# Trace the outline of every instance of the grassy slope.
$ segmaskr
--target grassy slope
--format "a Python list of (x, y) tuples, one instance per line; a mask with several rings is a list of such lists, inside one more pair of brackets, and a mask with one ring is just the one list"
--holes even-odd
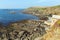
[(35, 13), (39, 13), (42, 14), (40, 13), (47, 14), (53, 14), (60, 15), (60, 4), (59, 6), (47, 7), (31, 7), (25, 10), (25, 13), (29, 13), (30, 14)]
[[(57, 24), (54, 24), (53, 28), (50, 28), (52, 29), (48, 31), (46, 35), (43, 36), (43, 39), (46, 40), (60, 40), (60, 20), (55, 23)], [(59, 25), (59, 26), (58, 27), (58, 25)]]

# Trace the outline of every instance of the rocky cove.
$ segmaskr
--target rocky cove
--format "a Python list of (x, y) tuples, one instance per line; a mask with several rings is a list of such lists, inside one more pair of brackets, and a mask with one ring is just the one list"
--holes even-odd
[[(0, 40), (36, 40), (36, 38), (41, 37), (47, 32), (45, 31), (45, 26), (48, 26), (44, 24), (44, 21), (43, 20), (39, 20), (38, 17), (32, 15), (29, 15), (29, 14), (22, 14), (22, 13), (19, 13), (20, 12), (16, 13), (16, 10), (15, 11), (14, 10), (11, 12), (11, 10), (6, 11), (6, 10), (1, 11), (1, 14), (0, 14), (0, 22), (1, 24), (0, 24)], [(42, 38), (40, 40), (42, 40)], [(4, 12), (2, 13), (2, 12)], [(6, 25), (4, 26), (4, 25)], [(45, 26), (44, 26), (45, 25)]]
[[(21, 11), (20, 10), (9, 10), (7, 11), (7, 9), (6, 10), (0, 10), (2, 12), (0, 13), (0, 40), (55, 40), (56, 37), (56, 40), (57, 40), (57, 37), (55, 36), (57, 35), (60, 36), (59, 34), (60, 34), (59, 32), (60, 32), (60, 30), (57, 30), (60, 29), (60, 27), (55, 27), (54, 25), (52, 28), (50, 25), (45, 24), (45, 22), (48, 22), (48, 20), (50, 20), (49, 18), (51, 18), (53, 14), (54, 15), (54, 14), (57, 15), (58, 14), (59, 15), (59, 13), (56, 14), (56, 12), (55, 11), (52, 12), (49, 9), (54, 10), (54, 9), (57, 9), (58, 10), (58, 8), (55, 7), (51, 7), (51, 8), (28, 8), (29, 9), (21, 10)], [(58, 37), (59, 40), (60, 40), (60, 38)], [(3, 25), (6, 25), (6, 26), (3, 26)], [(55, 35), (55, 32), (56, 32), (56, 35)], [(22, 14), (21, 12), (23, 12)], [(60, 23), (59, 21), (58, 23)], [(1, 22), (3, 22), (1, 23)], [(2, 24), (2, 23), (4, 23)], [(57, 32), (57, 31), (59, 31)], [(48, 10), (48, 11), (47, 10)], [(50, 12), (49, 12), (50, 11)], [(60, 21), (60, 20), (59, 20)], [(49, 24), (49, 23), (48, 23)], [(57, 26), (57, 25), (56, 25)], [(51, 27), (51, 28), (50, 28)], [(50, 37), (51, 37), (51, 38)]]

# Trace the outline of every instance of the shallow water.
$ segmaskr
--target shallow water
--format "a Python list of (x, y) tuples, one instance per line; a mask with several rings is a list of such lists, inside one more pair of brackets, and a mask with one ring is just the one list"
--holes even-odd
[(11, 9), (10, 10), (4, 9), (0, 9), (0, 23), (7, 24), (11, 22), (19, 21), (19, 20), (32, 19), (37, 20), (38, 18), (38, 17), (28, 14), (24, 14), (20, 11), (22, 10), (14, 9), (15, 10)]

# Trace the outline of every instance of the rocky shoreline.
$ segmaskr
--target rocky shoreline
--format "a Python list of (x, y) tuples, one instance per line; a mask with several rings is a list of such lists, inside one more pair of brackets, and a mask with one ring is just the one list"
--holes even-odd
[[(41, 37), (46, 33), (46, 31), (44, 25), (43, 26), (44, 21), (40, 21), (32, 20), (22, 20), (24, 21), (20, 21), (9, 24), (8, 26), (4, 28), (5, 27), (1, 28), (0, 33), (0, 40), (36, 40), (36, 38)], [(41, 39), (40, 38), (40, 40), (41, 40)]]

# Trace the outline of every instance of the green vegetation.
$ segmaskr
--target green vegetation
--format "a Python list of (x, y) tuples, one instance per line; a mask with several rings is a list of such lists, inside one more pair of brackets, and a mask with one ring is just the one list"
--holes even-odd
[(47, 7), (31, 7), (23, 11), (26, 13), (32, 14), (33, 13), (45, 14), (53, 14), (60, 15), (60, 4), (59, 6)]

